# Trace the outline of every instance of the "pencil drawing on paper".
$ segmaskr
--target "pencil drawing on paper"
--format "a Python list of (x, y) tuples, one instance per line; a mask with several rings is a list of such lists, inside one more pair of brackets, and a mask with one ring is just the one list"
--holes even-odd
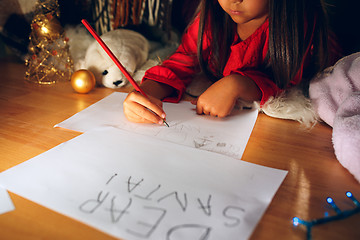
[(162, 126), (156, 127), (143, 126), (141, 125), (125, 122), (118, 128), (129, 130), (136, 133), (151, 136), (156, 137), (163, 140), (196, 148), (208, 151), (215, 152), (227, 155), (232, 157), (241, 158), (241, 145), (233, 142), (227, 141), (225, 140), (229, 137), (221, 136), (218, 132), (203, 128), (198, 125), (194, 125), (178, 121), (169, 121), (170, 128), (166, 128)]
[(158, 128), (158, 131), (153, 136), (158, 137), (164, 140), (189, 146), (196, 148), (205, 150), (213, 152), (221, 153), (226, 155), (239, 158), (241, 154), (240, 153), (241, 148), (233, 143), (225, 141), (226, 137), (218, 137), (219, 133), (206, 129), (200, 128), (202, 127), (183, 123), (178, 123), (175, 125), (170, 125), (173, 127), (167, 129), (163, 128)]

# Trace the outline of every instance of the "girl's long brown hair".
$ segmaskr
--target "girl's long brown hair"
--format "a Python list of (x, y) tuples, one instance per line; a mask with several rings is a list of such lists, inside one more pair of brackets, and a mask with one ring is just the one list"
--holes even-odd
[[(292, 79), (297, 75), (302, 64), (307, 50), (311, 51), (313, 56), (310, 60), (309, 68), (303, 74), (303, 78), (309, 79), (328, 65), (328, 39), (327, 20), (323, 0), (269, 0), (269, 50), (267, 54), (267, 61), (262, 70), (272, 76), (274, 82), (281, 88), (285, 88)], [(229, 55), (230, 47), (236, 33), (236, 26), (228, 14), (224, 12), (217, 0), (201, 0), (198, 9), (197, 14), (200, 18), (200, 23), (198, 37), (198, 57), (200, 66), (202, 70), (207, 76), (215, 81), (222, 77), (222, 72), (226, 64)], [(211, 32), (211, 38), (210, 47), (212, 52), (211, 57), (211, 65), (214, 66), (214, 70), (210, 69), (206, 59), (204, 57), (202, 46), (204, 39), (204, 34)]]

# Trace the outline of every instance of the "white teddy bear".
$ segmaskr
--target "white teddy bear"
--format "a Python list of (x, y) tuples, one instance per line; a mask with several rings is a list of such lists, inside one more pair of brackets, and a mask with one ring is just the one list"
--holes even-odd
[[(118, 29), (106, 33), (101, 36), (102, 39), (130, 74), (133, 75), (138, 67), (142, 66), (146, 61), (148, 57), (149, 45), (148, 41), (141, 34), (131, 30), (122, 29)], [(126, 78), (99, 44), (95, 41), (87, 49), (84, 61), (81, 63), (80, 68), (90, 70), (95, 76), (97, 83), (109, 88), (119, 88), (127, 84), (129, 82)]]
[[(92, 72), (95, 76), (97, 84), (99, 84), (109, 88), (119, 88), (126, 85), (128, 81), (126, 78), (96, 40), (86, 32), (86, 29), (82, 28), (76, 28), (74, 29), (67, 29), (67, 34), (70, 40), (69, 42), (70, 50), (74, 60), (75, 70), (82, 69), (87, 69)], [(135, 71), (147, 61), (149, 52), (149, 42), (144, 36), (137, 32), (125, 29), (117, 29), (106, 33), (101, 36), (102, 39), (126, 69), (130, 75), (134, 75)]]

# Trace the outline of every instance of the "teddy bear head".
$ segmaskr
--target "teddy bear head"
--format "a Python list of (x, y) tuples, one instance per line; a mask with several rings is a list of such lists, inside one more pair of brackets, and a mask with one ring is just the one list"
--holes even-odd
[(126, 85), (129, 82), (120, 70), (106, 53), (105, 51), (95, 44), (94, 44), (89, 47), (86, 55), (84, 64), (84, 68), (88, 69), (90, 71), (94, 74), (96, 81), (98, 85), (102, 85), (109, 88), (119, 88)]
[(96, 81), (98, 85), (102, 85), (106, 87), (116, 89), (114, 88), (119, 88), (126, 85), (128, 81), (124, 75), (121, 72), (118, 67), (114, 64), (109, 65), (108, 63), (104, 62), (104, 63), (97, 65), (92, 65), (85, 67), (94, 74)]
[[(106, 33), (101, 36), (102, 39), (107, 45), (123, 66), (132, 77), (136, 70), (136, 69), (143, 65), (147, 60), (149, 48), (147, 39), (140, 34), (130, 30), (118, 29)], [(95, 40), (89, 47), (86, 52), (82, 68), (87, 69), (93, 73), (98, 84), (110, 88), (119, 88), (127, 84), (128, 80), (117, 66), (100, 45)]]

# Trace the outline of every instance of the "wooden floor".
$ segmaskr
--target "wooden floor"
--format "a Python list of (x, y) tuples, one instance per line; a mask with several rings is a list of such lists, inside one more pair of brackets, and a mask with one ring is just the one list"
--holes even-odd
[[(347, 170), (340, 165), (335, 156), (331, 140), (332, 129), (324, 124), (319, 124), (310, 130), (303, 129), (299, 123), (287, 120), (275, 119), (260, 113), (243, 156), (244, 161), (289, 171), (287, 176), (254, 232), (251, 239), (306, 239), (305, 227), (292, 227), (292, 218), (296, 216), (306, 220), (323, 217), (327, 211), (331, 216), (335, 214), (325, 201), (326, 197), (331, 196), (342, 210), (347, 210), (353, 208), (353, 204), (345, 195), (345, 191), (351, 191), (360, 201), (360, 185)], [(1, 60), (0, 66), (0, 172), (19, 164), (56, 146), (79, 135), (79, 133), (52, 127), (57, 123), (61, 122), (115, 91), (107, 88), (97, 88), (88, 94), (78, 94), (73, 91), (69, 82), (46, 86), (42, 86), (24, 81), (25, 66), (21, 63), (7, 60)], [(14, 194), (9, 193), (17, 210), (0, 215), (0, 239), (9, 240), (17, 239), (21, 240), (34, 239), (85, 239), (89, 240), (110, 239), (115, 239), (107, 235), (79, 222), (54, 212)], [(313, 239), (360, 239), (360, 213), (344, 220), (313, 227)]]

